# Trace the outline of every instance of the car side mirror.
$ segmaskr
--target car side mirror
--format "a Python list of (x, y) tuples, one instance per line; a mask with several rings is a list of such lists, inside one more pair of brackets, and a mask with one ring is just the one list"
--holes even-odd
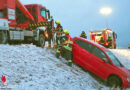
[(105, 58), (103, 58), (103, 62), (106, 63), (108, 63), (108, 60)]

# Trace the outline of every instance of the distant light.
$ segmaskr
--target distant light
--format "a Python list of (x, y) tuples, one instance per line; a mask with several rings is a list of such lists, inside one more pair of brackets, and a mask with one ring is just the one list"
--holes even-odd
[(100, 14), (101, 13), (105, 15), (108, 15), (112, 13), (112, 9), (110, 8), (103, 8), (100, 10)]

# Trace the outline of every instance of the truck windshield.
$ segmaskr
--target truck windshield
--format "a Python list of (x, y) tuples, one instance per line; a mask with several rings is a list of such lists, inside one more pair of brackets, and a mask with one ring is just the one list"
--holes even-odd
[(46, 17), (46, 11), (44, 9), (40, 9), (40, 15), (44, 17), (45, 19)]
[(109, 51), (105, 51), (107, 55), (108, 55), (111, 60), (116, 66), (123, 67), (123, 66), (119, 61), (117, 57), (111, 52)]

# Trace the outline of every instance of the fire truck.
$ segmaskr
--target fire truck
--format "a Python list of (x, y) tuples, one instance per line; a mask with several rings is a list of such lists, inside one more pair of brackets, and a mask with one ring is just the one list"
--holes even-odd
[(18, 0), (0, 0), (0, 44), (4, 44), (14, 42), (23, 42), (25, 43), (30, 42), (40, 46), (44, 47), (46, 39), (47, 40), (51, 40), (53, 36), (54, 24), (54, 22), (52, 16), (50, 16), (50, 13), (48, 9), (45, 9), (47, 8), (43, 6), (38, 4), (34, 4), (24, 5)]
[(101, 30), (91, 30), (90, 33), (90, 38), (91, 40), (100, 44), (101, 37), (103, 37), (104, 43), (103, 47), (104, 46), (106, 47), (109, 48), (108, 45), (108, 37), (111, 36), (112, 41), (111, 46), (112, 48), (116, 48), (116, 43), (117, 35), (113, 30), (109, 29), (103, 29)]

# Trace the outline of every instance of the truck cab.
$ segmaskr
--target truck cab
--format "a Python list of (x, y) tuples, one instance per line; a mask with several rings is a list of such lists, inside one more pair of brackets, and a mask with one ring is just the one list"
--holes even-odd
[[(4, 44), (5, 43), (18, 41), (26, 43), (27, 42), (35, 43), (40, 46), (44, 46), (46, 40), (47, 41), (51, 41), (50, 38), (52, 39), (52, 30), (54, 29), (54, 25), (52, 17), (50, 19), (50, 13), (48, 9), (47, 9), (43, 6), (39, 4), (32, 4), (24, 5), (19, 1), (21, 0), (0, 0), (0, 22), (1, 20), (0, 29), (0, 40), (3, 42), (0, 42), (0, 43)], [(51, 35), (46, 35), (49, 34)]]
[(47, 10), (44, 6), (37, 4), (28, 4), (30, 5), (25, 5), (25, 6), (34, 18), (34, 21), (38, 23), (43, 22), (49, 21), (47, 20), (50, 19), (50, 14), (49, 10)]
[(30, 13), (32, 17), (33, 15), (33, 19), (30, 19), (25, 16), (24, 13), (19, 10), (19, 8), (16, 8), (16, 14), (17, 18), (16, 19), (18, 25), (19, 23), (19, 27), (25, 26), (24, 27), (24, 28), (28, 28), (29, 26), (29, 24), (33, 23), (48, 22), (48, 21), (50, 18), (50, 14), (49, 10), (47, 10), (44, 6), (37, 4), (27, 4), (29, 5), (24, 5), (24, 6), (27, 10), (29, 13), (29, 15)]

